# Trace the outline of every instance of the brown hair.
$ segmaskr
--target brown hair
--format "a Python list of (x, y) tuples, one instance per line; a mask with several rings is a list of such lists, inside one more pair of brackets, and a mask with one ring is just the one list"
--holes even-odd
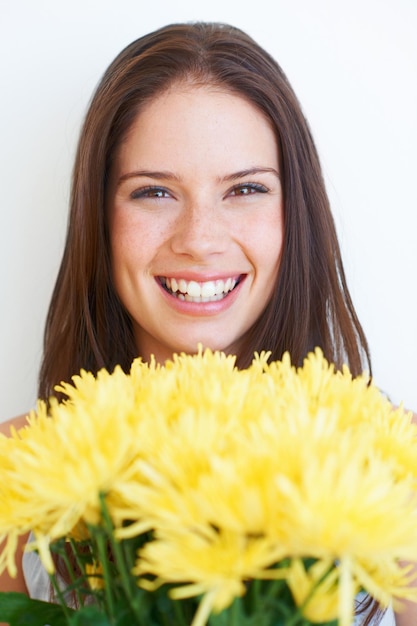
[(279, 139), (284, 200), (284, 241), (280, 268), (273, 296), (258, 320), (247, 334), (245, 347), (238, 356), (238, 364), (243, 368), (250, 363), (254, 351), (270, 350), (275, 360), (288, 350), (294, 363), (300, 363), (309, 350), (320, 345), (328, 359), (339, 367), (347, 361), (353, 374), (359, 374), (365, 366), (370, 367), (369, 353), (365, 337), (354, 310), (346, 284), (338, 242), (314, 142), (298, 101), (284, 73), (270, 55), (239, 29), (224, 24), (194, 23), (170, 25), (138, 39), (123, 50), (106, 71), (93, 97), (82, 129), (74, 168), (69, 223), (65, 249), (46, 323), (43, 361), (40, 374), (39, 395), (48, 398), (57, 382), (68, 379), (82, 368), (95, 372), (102, 367), (111, 369), (118, 363), (128, 370), (133, 358), (137, 356), (130, 318), (122, 305), (112, 284), (108, 229), (105, 208), (106, 186), (114, 153), (143, 105), (179, 80), (219, 86), (247, 99), (269, 118)]

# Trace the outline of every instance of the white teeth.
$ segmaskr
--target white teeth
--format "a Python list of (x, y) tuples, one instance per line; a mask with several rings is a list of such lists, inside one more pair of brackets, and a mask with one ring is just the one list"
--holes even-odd
[(187, 281), (183, 279), (168, 278), (164, 278), (164, 283), (167, 289), (180, 299), (192, 302), (201, 302), (216, 301), (221, 299), (231, 291), (235, 287), (237, 280), (230, 277), (225, 280), (208, 281), (200, 283), (196, 281)]
[(210, 281), (211, 282), (204, 283), (202, 284), (201, 289), (201, 297), (208, 298), (212, 297), (212, 296), (216, 295), (216, 288), (214, 282)]
[(183, 293), (186, 293), (187, 291), (187, 283), (184, 279), (180, 279), (178, 282), (178, 290)]
[(194, 281), (190, 281), (188, 284), (187, 291), (188, 295), (194, 298), (195, 297), (201, 297), (202, 293), (200, 292), (202, 291), (200, 286), (198, 283)]

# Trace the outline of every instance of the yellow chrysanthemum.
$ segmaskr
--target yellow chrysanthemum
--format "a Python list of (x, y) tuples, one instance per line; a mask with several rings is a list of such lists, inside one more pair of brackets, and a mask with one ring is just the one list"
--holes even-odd
[(302, 559), (294, 559), (290, 565), (287, 577), (287, 581), (295, 601), (298, 606), (302, 607), (302, 611), (305, 617), (314, 623), (320, 623), (335, 620), (339, 614), (339, 602), (338, 573), (337, 569), (332, 562), (326, 561), (317, 561), (307, 571)]
[[(180, 525), (191, 528), (193, 524), (211, 523), (218, 527), (249, 534), (261, 532), (280, 545), (285, 554), (335, 559), (341, 558), (348, 583), (344, 583), (344, 604), (352, 607), (355, 590), (363, 584), (368, 589), (371, 580), (376, 597), (386, 603), (381, 576), (387, 566), (387, 557), (394, 564), (400, 556), (416, 557), (416, 500), (412, 495), (415, 484), (414, 477), (380, 445), (380, 432), (389, 432), (390, 404), (364, 377), (353, 382), (348, 372), (335, 374), (319, 353), (307, 361), (306, 372), (292, 368), (288, 359), (265, 369), (264, 377), (246, 381), (247, 388), (241, 394), (248, 402), (237, 406), (229, 421), (222, 415), (221, 447), (209, 434), (210, 447), (201, 449), (195, 436), (190, 441), (186, 433), (195, 433), (189, 423), (183, 431), (178, 419), (168, 450), (164, 450), (162, 468), (158, 452), (144, 468), (150, 480), (138, 501), (146, 499), (149, 509), (145, 515), (153, 521), (151, 526), (165, 528), (170, 525)], [(397, 433), (403, 438), (405, 433), (415, 450), (415, 428), (410, 425), (408, 417), (397, 411), (397, 417), (403, 420), (402, 429), (392, 428), (393, 440)], [(391, 584), (390, 593), (400, 596), (409, 582), (407, 576), (397, 577), (395, 584)], [(210, 418), (209, 433), (216, 430)], [(195, 426), (196, 415), (191, 415), (191, 426)], [(354, 397), (349, 405), (349, 389)], [(198, 450), (197, 460), (192, 454)]]
[(175, 583), (192, 582), (181, 587), (175, 588), (171, 593), (174, 598), (180, 598), (209, 593), (213, 610), (219, 612), (231, 604), (234, 598), (245, 594), (245, 581), (249, 579), (284, 578), (285, 571), (267, 569), (282, 558), (281, 548), (272, 545), (265, 537), (251, 537), (223, 530), (218, 531), (212, 527), (207, 526), (194, 529), (166, 529), (158, 534), (157, 539), (146, 544), (140, 552), (134, 573), (139, 576), (149, 573), (157, 577), (156, 585), (166, 582)]
[[(267, 364), (267, 353), (256, 357), (250, 369), (238, 371), (233, 357), (207, 350), (194, 356), (178, 355), (164, 366), (135, 360), (128, 375), (117, 368), (112, 374), (102, 371), (95, 377), (85, 372), (60, 388), (69, 398), (63, 403), (52, 402), (49, 414), (42, 402), (27, 426), (8, 440), (0, 437), (0, 540), (8, 540), (0, 558), (0, 568), (14, 572), (14, 555), (18, 535), (33, 530), (40, 555), (49, 571), (53, 568), (48, 544), (59, 536), (85, 537), (87, 525), (100, 522), (100, 495), (104, 493), (107, 508), (120, 539), (153, 529), (157, 538), (144, 546), (135, 570), (137, 576), (152, 575), (159, 582), (177, 583), (176, 596), (204, 595), (196, 624), (203, 624), (211, 609), (220, 610), (245, 591), (245, 580), (274, 574), (270, 568), (284, 558), (315, 558), (320, 564), (337, 563), (337, 613), (345, 625), (350, 618), (356, 589), (364, 588), (385, 605), (399, 597), (417, 598), (417, 589), (410, 587), (410, 573), (399, 564), (400, 559), (417, 559), (417, 430), (408, 413), (394, 408), (365, 375), (353, 380), (347, 368), (337, 373), (318, 350), (309, 356), (301, 369), (293, 367), (288, 354), (279, 362)], [(292, 579), (302, 580), (303, 602), (313, 581), (317, 581), (317, 567), (304, 572), (293, 568)], [(326, 599), (322, 610), (329, 615), (336, 600), (328, 588), (319, 586)], [(316, 616), (318, 609), (311, 598), (306, 605)]]
[[(32, 529), (38, 541), (43, 543), (43, 556), (45, 543), (66, 535), (83, 520), (89, 523), (97, 522), (100, 515), (100, 494), (110, 491), (132, 461), (134, 450), (130, 425), (134, 404), (134, 394), (128, 377), (118, 369), (112, 374), (100, 372), (96, 379), (90, 374), (83, 373), (74, 379), (75, 388), (67, 384), (63, 387), (70, 399), (61, 405), (54, 401), (48, 414), (44, 403), (38, 405), (37, 415), (31, 414), (28, 426), (20, 430), (9, 444), (8, 466), (1, 469), (1, 498), (7, 505), (7, 511), (2, 507), (0, 514), (0, 534), (12, 526), (21, 535)], [(44, 563), (50, 571), (52, 563), (44, 557)]]

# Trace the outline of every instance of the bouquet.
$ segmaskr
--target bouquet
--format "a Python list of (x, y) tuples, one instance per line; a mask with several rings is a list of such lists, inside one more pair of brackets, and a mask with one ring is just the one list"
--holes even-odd
[(357, 593), (364, 592), (385, 608), (390, 604), (400, 611), (402, 598), (417, 600), (417, 591), (405, 559), (417, 560), (417, 430), (408, 412), (392, 406), (365, 375), (353, 379), (347, 368), (336, 372), (318, 349), (307, 357), (302, 368), (294, 368), (287, 353), (280, 362), (268, 363), (268, 354), (256, 354), (249, 369), (237, 370), (234, 357), (200, 350), (195, 356), (177, 355), (163, 366), (136, 360), (127, 374), (118, 367), (112, 372), (100, 371), (96, 376), (84, 371), (56, 389), (67, 399), (39, 402), (25, 427), (0, 441), (0, 570), (15, 575), (18, 537), (31, 533), (25, 550), (35, 551), (50, 578), (51, 602), (35, 600), (18, 593), (0, 593), (0, 620), (15, 625), (90, 626), (302, 626), (313, 624), (351, 626)]

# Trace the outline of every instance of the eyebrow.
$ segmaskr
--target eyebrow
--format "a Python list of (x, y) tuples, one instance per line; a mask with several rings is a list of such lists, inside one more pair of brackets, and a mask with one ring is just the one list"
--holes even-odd
[[(162, 180), (174, 180), (180, 182), (182, 178), (169, 171), (137, 170), (121, 175), (116, 186), (120, 186), (123, 182), (132, 178), (143, 177)], [(275, 168), (267, 167), (252, 167), (246, 169), (237, 171), (222, 177), (218, 177), (218, 182), (231, 182), (245, 177), (250, 175), (266, 173), (273, 173), (279, 180), (280, 176), (279, 173)]]
[(254, 167), (242, 170), (230, 174), (220, 178), (220, 181), (225, 182), (237, 180), (246, 176), (251, 175), (262, 173), (272, 173), (278, 178), (280, 178), (279, 172), (275, 168), (267, 167)]
[(175, 180), (180, 181), (180, 178), (171, 172), (167, 171), (157, 171), (139, 170), (129, 172), (120, 176), (117, 182), (117, 188), (124, 182), (132, 178), (144, 177), (162, 180)]

